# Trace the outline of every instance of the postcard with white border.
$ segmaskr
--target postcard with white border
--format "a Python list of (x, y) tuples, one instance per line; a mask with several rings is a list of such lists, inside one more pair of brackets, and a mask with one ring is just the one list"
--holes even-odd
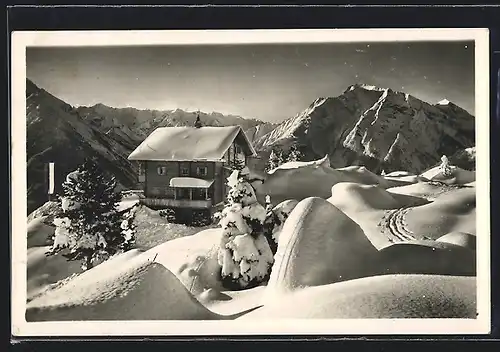
[(12, 331), (14, 336), (74, 336), (343, 335), (482, 334), (490, 331), (489, 84), (489, 34), (487, 29), (449, 29), (371, 29), (166, 31), (47, 31), (13, 32), (11, 57), (12, 253)]

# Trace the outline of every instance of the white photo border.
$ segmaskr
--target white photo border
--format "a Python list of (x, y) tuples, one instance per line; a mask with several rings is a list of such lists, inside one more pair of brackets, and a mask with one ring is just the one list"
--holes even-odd
[[(11, 202), (12, 217), (11, 252), (12, 256), (11, 297), (12, 334), (16, 337), (125, 336), (218, 336), (232, 335), (403, 335), (488, 334), (491, 328), (490, 265), (490, 184), (489, 165), (490, 161), (489, 140), (490, 131), (489, 76), (489, 30), (482, 28), (449, 28), (443, 29), (416, 28), (412, 29), (319, 29), (297, 30), (210, 30), (106, 31), (15, 31), (11, 36)], [(447, 41), (462, 41), (473, 40), (475, 44), (475, 114), (476, 121), (477, 253), (477, 319), (379, 319), (303, 320), (215, 321), (92, 321), (70, 322), (27, 322), (25, 318), (26, 298), (26, 269), (27, 253), (26, 232), (27, 186), (26, 163), (26, 47), (132, 46), (172, 45), (247, 44), (324, 43)]]

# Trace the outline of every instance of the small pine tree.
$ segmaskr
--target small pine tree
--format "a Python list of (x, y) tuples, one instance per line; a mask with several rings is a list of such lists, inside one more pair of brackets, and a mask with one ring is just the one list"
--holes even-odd
[(246, 166), (244, 161), (240, 159), (236, 158), (233, 160), (231, 160), (230, 164), (229, 162), (229, 167), (233, 170), (241, 170)]
[(266, 217), (266, 210), (257, 200), (254, 189), (247, 180), (247, 173), (242, 170), (235, 170), (228, 178), (229, 191), (225, 208), (217, 216), (223, 231), (221, 242), (218, 253), (218, 261), (221, 266), (221, 274), (223, 283), (226, 287), (238, 289), (256, 285), (268, 278), (273, 260), (273, 255), (266, 238), (263, 233), (263, 224)]
[(202, 126), (202, 125), (199, 114), (198, 112), (197, 116), (194, 126), (197, 128), (201, 128)]
[(447, 156), (443, 155), (441, 159), (441, 163), (440, 168), (443, 175), (443, 176), (448, 177), (450, 177), (452, 174), (452, 170), (448, 159)]
[(275, 149), (272, 149), (270, 154), (269, 157), (265, 170), (265, 171), (269, 171), (277, 167), (277, 156), (274, 150)]
[(284, 163), (285, 159), (283, 153), (281, 149), (277, 147), (276, 147), (271, 150), (271, 151), (266, 168), (266, 172), (274, 169), (278, 167)]
[(121, 193), (115, 192), (116, 182), (114, 177), (109, 177), (99, 169), (95, 161), (86, 159), (82, 165), (75, 171), (69, 174), (66, 180), (62, 185), (63, 195), (59, 200), (62, 212), (54, 221), (56, 228), (53, 244), (47, 255), (53, 255), (65, 250), (70, 252), (62, 255), (69, 260), (81, 260), (83, 271), (91, 268), (98, 259), (104, 259), (118, 252), (130, 249), (134, 238), (129, 214), (124, 220), (116, 208), (121, 198)]
[(300, 161), (302, 156), (300, 151), (296, 144), (295, 144), (291, 146), (289, 153), (287, 157), (287, 162), (289, 162)]
[(277, 166), (279, 166), (286, 162), (285, 154), (281, 148), (279, 147), (276, 148), (277, 160)]

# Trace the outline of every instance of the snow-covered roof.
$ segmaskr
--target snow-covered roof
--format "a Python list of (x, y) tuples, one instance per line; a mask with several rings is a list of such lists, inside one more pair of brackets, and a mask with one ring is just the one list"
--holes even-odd
[(450, 103), (450, 101), (446, 99), (444, 99), (440, 101), (436, 104), (441, 105), (449, 105)]
[(256, 155), (255, 150), (240, 126), (235, 126), (217, 127), (207, 126), (202, 128), (190, 127), (162, 127), (155, 130), (129, 155), (128, 160), (151, 160), (174, 161), (186, 161), (195, 160), (214, 161), (221, 160), (225, 153), (236, 138), (239, 138), (242, 143), (247, 145), (246, 155)]
[(189, 177), (175, 177), (170, 180), (169, 186), (170, 184), (170, 187), (183, 188), (208, 188), (213, 184), (214, 180), (207, 180)]

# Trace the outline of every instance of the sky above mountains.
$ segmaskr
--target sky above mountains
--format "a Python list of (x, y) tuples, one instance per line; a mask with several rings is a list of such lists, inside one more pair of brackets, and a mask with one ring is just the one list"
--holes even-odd
[(140, 109), (175, 109), (212, 111), (275, 122), (294, 116), (306, 108), (318, 97), (337, 96), (353, 83), (363, 83), (406, 92), (430, 103), (435, 103), (446, 98), (474, 114), (474, 42), (445, 42), (401, 43), (363, 43), (213, 46), (110, 47), (46, 48), (27, 48), (27, 75), (34, 83), (70, 104), (77, 106), (101, 103), (114, 107), (134, 107)]

